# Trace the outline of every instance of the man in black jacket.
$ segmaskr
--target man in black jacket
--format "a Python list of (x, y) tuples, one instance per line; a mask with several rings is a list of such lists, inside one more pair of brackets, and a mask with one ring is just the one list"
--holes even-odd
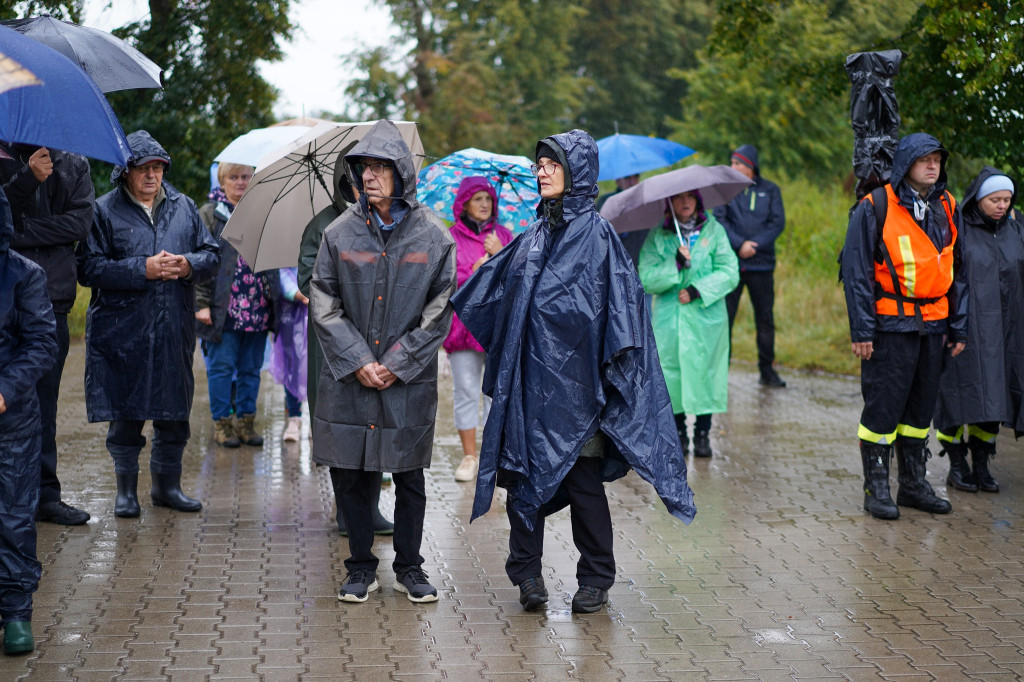
[(69, 345), (67, 316), (74, 304), (77, 288), (75, 244), (87, 237), (92, 223), (95, 197), (88, 163), (84, 157), (61, 151), (15, 145), (0, 145), (0, 183), (10, 202), (15, 232), (10, 245), (12, 249), (39, 265), (46, 273), (47, 289), (55, 315), (59, 347), (57, 361), (38, 383), (37, 388), (43, 423), (40, 492), (37, 520), (66, 525), (83, 525), (91, 518), (87, 512), (61, 501), (61, 486), (57, 476), (56, 417), (60, 383)]
[(785, 217), (781, 194), (776, 184), (761, 177), (757, 151), (752, 145), (743, 145), (734, 151), (731, 157), (731, 167), (755, 181), (728, 204), (715, 210), (715, 216), (725, 229), (731, 244), (739, 257), (740, 271), (740, 282), (736, 289), (726, 297), (730, 328), (730, 336), (744, 287), (748, 290), (755, 318), (760, 384), (771, 387), (785, 387), (785, 383), (774, 370), (774, 270), (776, 261), (774, 243), (784, 229)]

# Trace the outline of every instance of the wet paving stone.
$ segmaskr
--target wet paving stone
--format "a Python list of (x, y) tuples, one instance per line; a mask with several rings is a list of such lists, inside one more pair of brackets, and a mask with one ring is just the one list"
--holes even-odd
[[(585, 617), (571, 614), (576, 554), (567, 511), (549, 518), (544, 573), (551, 599), (543, 612), (524, 613), (503, 571), (509, 530), (500, 490), (489, 513), (469, 525), (474, 488), (452, 479), (462, 454), (451, 416), (451, 379), (442, 375), (433, 464), (427, 475), (428, 506), (422, 551), (440, 602), (414, 605), (392, 588), (390, 538), (376, 539), (381, 589), (364, 604), (342, 604), (336, 600), (348, 544), (335, 530), (333, 496), (327, 472), (311, 463), (308, 439), (284, 445), (283, 391), (265, 376), (259, 418), (266, 445), (228, 450), (214, 447), (202, 363), (198, 359), (192, 438), (185, 455), (183, 487), (205, 504), (197, 514), (181, 514), (149, 504), (148, 447), (141, 460), (139, 520), (113, 517), (114, 475), (104, 444), (105, 424), (87, 424), (82, 386), (84, 345), (74, 343), (65, 372), (59, 414), (59, 469), (67, 500), (94, 515), (86, 527), (40, 524), (38, 554), (44, 569), (32, 620), (38, 650), (23, 657), (0, 657), (0, 680), (823, 680), (1014, 680), (1024, 675), (1024, 448), (1003, 432), (993, 470), (1003, 490), (997, 495), (946, 490), (947, 460), (931, 458), (928, 480), (953, 503), (954, 513), (941, 517), (903, 508), (898, 522), (875, 521), (862, 511), (861, 473), (855, 433), (860, 407), (860, 383), (848, 378), (787, 372), (788, 389), (762, 389), (751, 366), (733, 365), (729, 414), (714, 417), (711, 460), (688, 460), (699, 516), (688, 528), (667, 514), (651, 488), (632, 474), (607, 486), (614, 521), (618, 575), (606, 610)], [(391, 517), (395, 490), (384, 487), (381, 508)]]

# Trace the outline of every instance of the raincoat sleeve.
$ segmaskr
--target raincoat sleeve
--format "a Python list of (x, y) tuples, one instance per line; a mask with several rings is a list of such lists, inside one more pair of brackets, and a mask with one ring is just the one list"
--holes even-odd
[(757, 250), (762, 250), (772, 246), (777, 238), (781, 235), (785, 224), (785, 215), (781, 192), (778, 186), (771, 183), (766, 189), (769, 196), (769, 205), (768, 214), (763, 224), (763, 229), (749, 239), (759, 245)]
[(316, 260), (310, 290), (310, 307), (314, 329), (322, 347), (325, 363), (336, 381), (350, 382), (355, 380), (354, 374), (358, 369), (377, 361), (366, 341), (345, 310), (335, 264), (338, 258), (336, 247), (325, 239)]
[(737, 254), (732, 248), (724, 229), (719, 229), (718, 225), (709, 225), (707, 229), (713, 230), (712, 256), (713, 268), (710, 273), (691, 282), (701, 295), (699, 301), (705, 307), (712, 305), (723, 298), (735, 289), (739, 282), (739, 268)]
[(133, 256), (121, 259), (114, 258), (112, 227), (110, 221), (102, 210), (98, 208), (95, 215), (92, 229), (87, 239), (78, 246), (78, 279), (81, 286), (113, 290), (146, 290), (146, 256)]
[[(196, 310), (210, 309), (213, 296), (213, 284), (212, 277), (210, 281), (195, 284)], [(211, 204), (206, 204), (199, 208), (199, 215), (206, 229), (212, 234), (213, 230), (213, 226), (211, 223), (213, 219), (212, 208)]]
[(877, 232), (873, 206), (869, 200), (864, 199), (856, 207), (850, 219), (841, 261), (841, 272), (846, 298), (851, 338), (853, 343), (870, 342), (874, 340), (877, 322), (874, 292), (874, 253), (876, 244)]
[[(85, 167), (81, 172), (61, 173), (60, 180), (66, 184), (63, 205), (53, 207), (52, 214), (45, 217), (35, 217), (23, 216), (23, 229), (15, 234), (10, 245), (16, 250), (21, 249), (46, 247), (58, 244), (72, 244), (86, 239), (93, 221), (95, 194), (87, 163), (83, 162)], [(34, 192), (26, 200), (34, 200)], [(30, 176), (31, 171), (25, 166)]]
[(47, 292), (45, 275), (41, 269), (33, 267), (29, 270), (26, 278), (14, 286), (14, 306), (17, 312), (9, 318), (18, 321), (17, 335), (20, 337), (16, 353), (0, 361), (0, 392), (9, 410), (21, 397), (33, 392), (39, 380), (56, 362), (58, 352), (55, 317)]
[(677, 241), (660, 239), (656, 228), (650, 231), (640, 251), (639, 264), (639, 273), (641, 281), (646, 292), (653, 295), (667, 293), (679, 287), (682, 281), (683, 273), (677, 265), (675, 254), (678, 247)]
[(202, 221), (197, 210), (193, 207), (191, 214), (193, 225), (194, 242), (193, 251), (183, 254), (192, 266), (191, 281), (198, 286), (206, 285), (213, 279), (220, 262), (220, 248)]
[(954, 210), (953, 220), (961, 237), (956, 242), (954, 249), (954, 281), (947, 295), (949, 299), (949, 327), (948, 336), (954, 342), (968, 342), (968, 307), (969, 293), (968, 274), (963, 262), (963, 241), (964, 229), (959, 203)]
[(435, 266), (427, 296), (427, 301), (422, 312), (419, 325), (401, 336), (382, 356), (380, 363), (390, 370), (401, 382), (407, 382), (415, 378), (431, 363), (450, 328), (452, 316), (451, 295), (456, 291), (456, 256), (454, 243), (448, 243), (442, 248), (441, 256)]

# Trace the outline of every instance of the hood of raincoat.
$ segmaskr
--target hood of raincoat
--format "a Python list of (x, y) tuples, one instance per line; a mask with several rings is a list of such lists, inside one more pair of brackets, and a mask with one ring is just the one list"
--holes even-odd
[[(551, 210), (551, 207), (561, 201), (561, 221), (569, 222), (589, 211), (595, 211), (594, 202), (599, 193), (597, 178), (599, 170), (598, 151), (595, 140), (585, 131), (573, 128), (573, 130), (546, 138), (538, 142), (537, 148), (538, 153), (543, 145), (550, 147), (559, 157), (558, 161), (562, 164), (565, 178), (565, 190), (561, 199), (542, 199), (538, 206), (538, 216), (542, 217)], [(538, 194), (540, 191), (540, 182), (538, 178)]]
[(359, 201), (367, 214), (369, 210), (363, 187), (363, 178), (355, 173), (354, 165), (360, 157), (371, 157), (389, 161), (395, 165), (396, 171), (395, 182), (396, 202), (411, 210), (418, 205), (416, 194), (416, 174), (411, 151), (403, 139), (400, 132), (393, 122), (383, 119), (378, 121), (344, 158), (351, 183), (360, 191)]
[[(978, 206), (977, 194), (984, 182), (990, 177), (997, 175), (1009, 176), (1014, 188), (1010, 204), (1012, 209), (1016, 202), (1017, 196), (1017, 185), (1013, 178), (991, 166), (985, 166), (969, 187), (963, 199), (961, 210), (965, 219), (975, 224), (985, 224), (994, 227), (996, 223), (982, 214)], [(999, 223), (1001, 224), (1010, 217), (1009, 211)]]
[[(171, 158), (164, 148), (145, 130), (138, 130), (127, 136), (132, 155), (131, 162), (133, 166), (137, 164), (139, 160), (163, 160), (169, 168), (171, 162)], [(110, 180), (112, 184), (116, 184), (127, 171), (127, 167), (117, 166), (113, 169)]]
[(926, 133), (912, 133), (900, 139), (893, 160), (890, 183), (903, 200), (905, 192), (910, 192), (909, 185), (905, 185), (904, 180), (907, 173), (917, 159), (936, 151), (940, 151), (942, 158), (942, 164), (939, 177), (932, 189), (932, 195), (936, 196), (946, 188), (947, 179), (946, 172), (946, 162), (948, 158), (948, 152), (936, 138)]
[(482, 265), (451, 299), (456, 313), (487, 353), (483, 390), (493, 401), (483, 435), (473, 519), (489, 511), (496, 484), (508, 489), (509, 508), (531, 529), (535, 519), (564, 505), (561, 484), (587, 441), (600, 431), (606, 436), (603, 478), (608, 481), (626, 474), (631, 467), (655, 488), (670, 512), (688, 524), (697, 512), (687, 483), (685, 464), (641, 286), (634, 267), (614, 228), (595, 211), (598, 147), (589, 134), (576, 130), (544, 139), (544, 143), (564, 151), (572, 184), (563, 199), (564, 224), (553, 224), (546, 213), (526, 231)]
[(453, 205), (453, 217), (456, 222), (462, 222), (463, 210), (465, 205), (477, 192), (484, 191), (488, 193), (492, 201), (492, 213), (488, 223), (496, 221), (498, 217), (498, 199), (496, 191), (489, 181), (484, 176), (471, 176), (463, 179), (459, 186)]
[(760, 171), (758, 157), (758, 153), (756, 149), (753, 145), (746, 144), (741, 146), (732, 152), (731, 156), (739, 156), (752, 164), (755, 175), (760, 176)]

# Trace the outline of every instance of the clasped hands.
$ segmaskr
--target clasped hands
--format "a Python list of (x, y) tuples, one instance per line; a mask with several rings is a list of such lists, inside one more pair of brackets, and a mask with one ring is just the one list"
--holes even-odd
[(162, 249), (159, 253), (146, 259), (146, 280), (174, 280), (187, 278), (192, 272), (191, 265), (185, 256), (172, 254)]
[(355, 375), (358, 381), (367, 388), (375, 388), (379, 390), (383, 390), (389, 387), (396, 381), (397, 377), (388, 369), (383, 365), (377, 362), (372, 362), (355, 371)]

